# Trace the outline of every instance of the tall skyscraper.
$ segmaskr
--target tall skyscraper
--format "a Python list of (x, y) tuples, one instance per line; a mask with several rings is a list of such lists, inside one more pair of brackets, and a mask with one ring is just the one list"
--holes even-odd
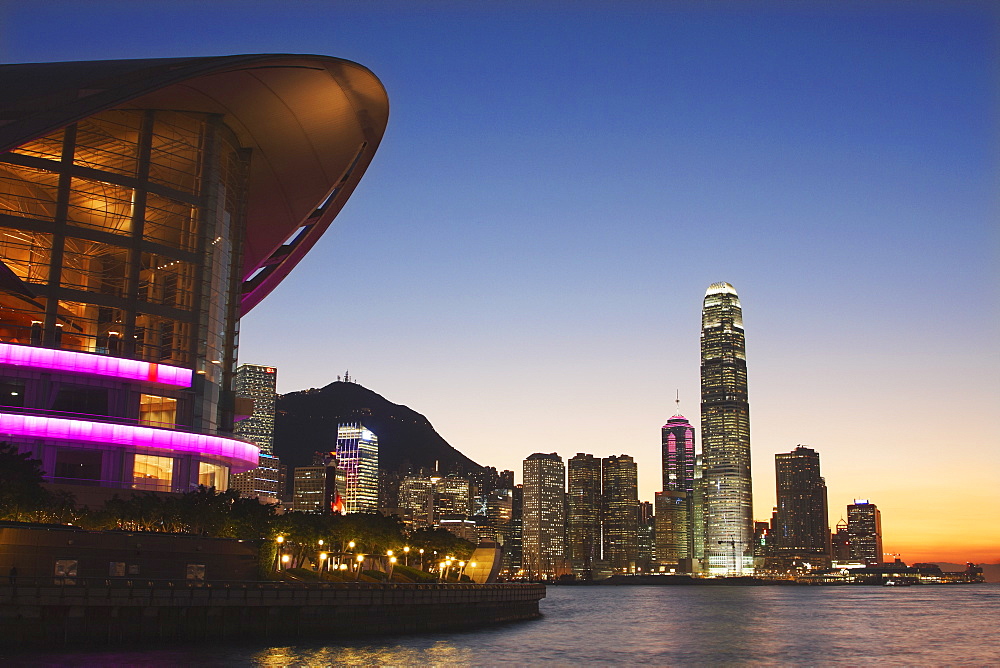
[(593, 562), (601, 558), (601, 460), (589, 454), (580, 453), (568, 460), (568, 515), (567, 522), (568, 554), (574, 572), (579, 578), (588, 579), (592, 577)]
[(883, 562), (883, 550), (880, 512), (875, 504), (871, 503), (866, 499), (856, 499), (853, 505), (847, 505), (847, 518), (851, 558), (865, 561), (870, 564), (878, 564)]
[(230, 487), (239, 491), (242, 496), (274, 498), (279, 498), (279, 462), (273, 455), (277, 368), (270, 366), (243, 364), (236, 369), (235, 389), (238, 400), (249, 399), (252, 404), (249, 416), (235, 423), (234, 433), (242, 439), (252, 442), (260, 448), (259, 466), (247, 472), (235, 474), (230, 477)]
[(637, 468), (634, 459), (627, 455), (606, 457), (602, 461), (602, 492), (604, 503), (603, 536), (604, 540), (604, 558), (615, 572), (633, 572), (638, 558), (638, 513), (639, 505), (637, 483)]
[(236, 423), (234, 431), (239, 437), (254, 443), (260, 448), (261, 454), (272, 455), (274, 435), (277, 369), (275, 367), (250, 364), (242, 364), (237, 368), (235, 380), (235, 391), (237, 396), (252, 399), (253, 403), (251, 416)]
[(339, 467), (345, 471), (346, 479), (345, 513), (373, 513), (378, 511), (378, 443), (376, 435), (360, 423), (341, 423), (337, 429), (336, 452)]
[(820, 459), (817, 451), (799, 444), (791, 453), (779, 453), (775, 455), (777, 503), (772, 531), (773, 543), (772, 556), (785, 562), (782, 566), (795, 566), (801, 563), (808, 563), (814, 568), (824, 567), (828, 565), (830, 550), (830, 535), (828, 519), (827, 490), (824, 479), (820, 476)]
[(741, 306), (736, 290), (729, 283), (714, 283), (707, 289), (702, 312), (701, 354), (701, 418), (705, 484), (704, 501), (705, 548), (708, 570), (717, 573), (740, 573), (753, 565), (753, 531), (749, 413), (744, 330)]
[(694, 552), (693, 513), (695, 470), (694, 428), (684, 416), (675, 413), (662, 428), (662, 477), (663, 491), (656, 494), (656, 546), (657, 562), (661, 565), (674, 567), (686, 572), (692, 570), (692, 559)]
[(565, 561), (565, 520), (564, 511), (565, 489), (565, 468), (562, 458), (556, 453), (548, 454), (534, 453), (523, 461), (522, 567), (529, 577), (554, 577)]

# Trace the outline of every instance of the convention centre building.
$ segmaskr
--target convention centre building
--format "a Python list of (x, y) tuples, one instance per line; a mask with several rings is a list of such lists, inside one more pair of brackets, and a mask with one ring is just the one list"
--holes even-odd
[(219, 57), (1, 65), (0, 70), (0, 347), (0, 439), (41, 460), (47, 483), (72, 490), (83, 501), (127, 490), (183, 492), (204, 484), (225, 490), (229, 475), (257, 467), (258, 447), (233, 436), (234, 422), (248, 412), (234, 391), (240, 318), (270, 293), (320, 237), (343, 206), (373, 158), (387, 125), (388, 101), (380, 81), (361, 65), (330, 57), (294, 55), (245, 55)]

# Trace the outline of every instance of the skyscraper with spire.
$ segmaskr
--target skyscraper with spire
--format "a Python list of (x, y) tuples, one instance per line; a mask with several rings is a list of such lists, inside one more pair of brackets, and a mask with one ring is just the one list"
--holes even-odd
[(753, 532), (749, 414), (745, 344), (741, 305), (735, 287), (725, 282), (712, 284), (707, 290), (702, 312), (701, 355), (701, 418), (704, 486), (704, 546), (708, 571), (716, 573), (740, 573), (753, 566)]
[(662, 566), (675, 566), (685, 572), (690, 571), (694, 552), (693, 514), (695, 453), (694, 428), (686, 418), (680, 414), (679, 408), (661, 429), (662, 455), (662, 492), (656, 493), (656, 530), (655, 534), (657, 563)]

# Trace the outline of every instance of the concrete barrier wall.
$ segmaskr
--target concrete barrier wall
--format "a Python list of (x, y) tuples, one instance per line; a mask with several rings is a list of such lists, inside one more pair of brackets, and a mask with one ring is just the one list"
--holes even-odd
[(491, 584), (487, 585), (346, 583), (307, 585), (286, 585), (275, 583), (217, 583), (202, 585), (158, 581), (96, 583), (78, 580), (71, 584), (31, 583), (0, 586), (0, 644), (10, 647), (54, 646), (216, 639), (314, 639), (454, 630), (539, 617), (538, 601), (546, 595), (543, 584)]

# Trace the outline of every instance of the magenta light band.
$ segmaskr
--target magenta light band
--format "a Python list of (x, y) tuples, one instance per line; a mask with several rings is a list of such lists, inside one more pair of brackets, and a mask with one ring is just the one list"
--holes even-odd
[(73, 442), (109, 445), (139, 449), (152, 449), (194, 454), (227, 460), (231, 468), (231, 473), (242, 473), (258, 466), (259, 448), (251, 443), (236, 439), (178, 431), (101, 422), (27, 415), (0, 413), (0, 436), (16, 436)]
[(93, 354), (0, 343), (0, 365), (14, 366), (27, 368), (116, 378), (174, 387), (190, 387), (192, 382), (192, 371), (188, 369), (167, 365)]

